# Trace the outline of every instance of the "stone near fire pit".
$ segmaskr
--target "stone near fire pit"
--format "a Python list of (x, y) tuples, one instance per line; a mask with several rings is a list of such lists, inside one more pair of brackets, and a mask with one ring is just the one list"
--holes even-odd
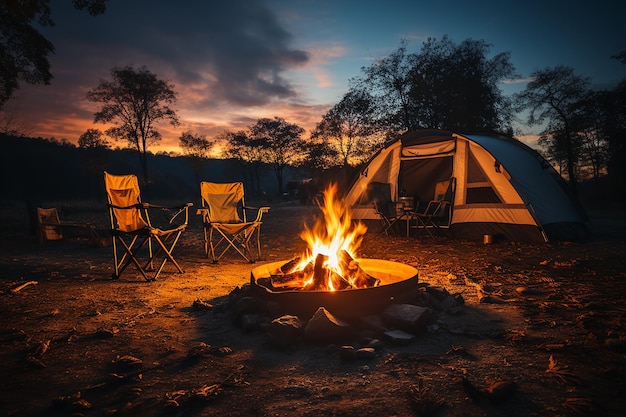
[(399, 329), (415, 334), (417, 334), (424, 330), (432, 320), (432, 314), (430, 308), (409, 304), (390, 304), (383, 312), (382, 316), (384, 321), (390, 325)]
[(319, 307), (307, 324), (305, 328), (305, 339), (316, 342), (339, 342), (347, 340), (354, 336), (354, 330), (350, 324), (335, 316), (323, 307)]
[(285, 315), (271, 321), (267, 328), (267, 335), (271, 343), (279, 347), (286, 347), (292, 345), (300, 340), (302, 336), (302, 322), (299, 317), (292, 315)]
[(385, 332), (384, 335), (385, 337), (391, 344), (400, 346), (407, 345), (415, 339), (415, 335), (404, 331), (395, 329), (396, 330), (390, 330)]
[(368, 315), (360, 318), (360, 323), (363, 328), (376, 334), (381, 334), (388, 330), (388, 327), (379, 315)]

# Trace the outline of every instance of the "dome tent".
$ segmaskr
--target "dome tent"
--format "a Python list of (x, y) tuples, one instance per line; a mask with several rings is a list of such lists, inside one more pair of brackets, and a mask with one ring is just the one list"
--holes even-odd
[(483, 235), (503, 236), (511, 241), (545, 242), (552, 240), (574, 240), (588, 235), (586, 215), (571, 197), (564, 181), (545, 159), (528, 146), (512, 138), (490, 134), (461, 134), (438, 130), (417, 130), (405, 134), (378, 152), (363, 166), (345, 197), (346, 203), (350, 205), (354, 219), (377, 219), (368, 190), (371, 182), (390, 183), (392, 199), (396, 201), (402, 195), (411, 196), (416, 201), (426, 202), (432, 199), (436, 183), (452, 179), (455, 186), (451, 198), (451, 209), (445, 226), (451, 237), (463, 239), (482, 239)]

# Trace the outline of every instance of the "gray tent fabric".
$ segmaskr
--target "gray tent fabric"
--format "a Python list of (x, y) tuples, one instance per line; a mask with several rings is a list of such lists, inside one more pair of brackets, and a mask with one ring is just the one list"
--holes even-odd
[(513, 241), (546, 242), (550, 240), (575, 240), (588, 235), (587, 216), (572, 198), (566, 184), (546, 160), (530, 147), (512, 138), (489, 134), (462, 134), (437, 130), (417, 130), (403, 135), (380, 151), (362, 168), (346, 196), (346, 202), (352, 207), (353, 217), (357, 219), (374, 219), (375, 215), (367, 189), (371, 182), (388, 183), (394, 200), (401, 196), (412, 196), (416, 202), (426, 202), (433, 197), (435, 183), (453, 178), (456, 185), (452, 200), (449, 224), (445, 226), (450, 236), (462, 239), (482, 239), (485, 234), (500, 236)]

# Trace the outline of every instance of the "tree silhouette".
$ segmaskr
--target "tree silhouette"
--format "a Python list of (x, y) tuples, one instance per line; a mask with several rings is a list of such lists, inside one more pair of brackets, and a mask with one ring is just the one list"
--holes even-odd
[(490, 45), (483, 40), (467, 39), (457, 45), (446, 36), (439, 40), (430, 38), (423, 44), (421, 52), (414, 55), (412, 68), (408, 78), (410, 86), (410, 97), (415, 121), (411, 124), (429, 128), (446, 129), (456, 131), (488, 130), (505, 131), (509, 129), (512, 117), (511, 101), (505, 97), (499, 87), (501, 81), (514, 76), (514, 68), (510, 61), (509, 53), (500, 53), (488, 59)]
[(226, 142), (225, 155), (236, 160), (240, 165), (240, 171), (244, 176), (245, 183), (249, 185), (253, 195), (258, 196), (262, 194), (261, 185), (261, 178), (263, 173), (267, 168), (264, 162), (264, 156), (261, 141), (253, 139), (244, 131), (239, 131), (235, 132), (225, 132), (219, 137)]
[(161, 135), (156, 129), (155, 124), (162, 120), (168, 120), (174, 126), (179, 124), (178, 118), (174, 110), (170, 106), (176, 99), (176, 95), (171, 84), (158, 78), (144, 67), (136, 71), (132, 66), (116, 67), (111, 71), (112, 81), (101, 80), (99, 85), (87, 93), (87, 98), (91, 101), (102, 104), (101, 110), (94, 114), (94, 122), (111, 123), (115, 124), (105, 132), (117, 140), (126, 140), (130, 147), (138, 152), (145, 182), (148, 182), (147, 152), (149, 145), (157, 142), (161, 139)]
[(527, 84), (525, 90), (515, 95), (516, 104), (518, 111), (529, 110), (528, 121), (529, 126), (548, 122), (548, 125), (542, 135), (552, 137), (556, 142), (553, 149), (563, 150), (570, 184), (573, 193), (577, 194), (577, 174), (576, 170), (578, 142), (577, 132), (584, 128), (579, 121), (584, 120), (584, 110), (590, 94), (589, 85), (589, 79), (575, 74), (573, 68), (562, 66), (535, 70), (529, 77), (533, 80)]
[(298, 165), (304, 157), (307, 148), (306, 142), (300, 137), (305, 130), (298, 125), (286, 122), (283, 118), (275, 117), (274, 119), (264, 118), (258, 120), (250, 129), (252, 139), (258, 141), (262, 150), (263, 160), (272, 166), (277, 182), (279, 195), (283, 195), (283, 172), (286, 167)]
[(106, 139), (101, 131), (98, 129), (89, 128), (78, 138), (78, 148), (102, 148), (104, 149), (109, 148), (109, 143)]
[(411, 68), (410, 54), (407, 53), (407, 40), (402, 40), (400, 47), (388, 56), (377, 60), (373, 65), (360, 69), (364, 74), (363, 78), (356, 77), (351, 81), (356, 89), (370, 92), (377, 99), (378, 117), (392, 135), (394, 132), (411, 130), (419, 127), (411, 116), (411, 104), (409, 93), (411, 85), (408, 78)]
[(380, 59), (370, 66), (362, 69), (364, 76), (351, 80), (355, 88), (370, 93), (373, 97), (377, 110), (375, 117), (386, 131), (389, 138), (400, 132), (421, 128), (432, 128), (454, 130), (509, 130), (512, 117), (511, 104), (499, 87), (501, 81), (514, 75), (514, 68), (510, 61), (509, 53), (500, 53), (488, 59), (490, 47), (485, 41), (468, 39), (457, 45), (445, 36), (440, 40), (430, 38), (423, 44), (420, 53), (407, 53), (407, 42), (403, 40), (399, 48), (388, 56)]
[[(374, 118), (375, 111), (372, 97), (364, 90), (349, 90), (341, 100), (327, 112), (311, 134), (311, 140), (320, 139), (335, 151), (340, 158), (337, 162), (342, 166), (355, 165), (364, 161), (376, 147), (376, 143), (372, 137), (377, 131)], [(310, 151), (319, 152), (322, 148), (314, 147)]]
[[(29, 84), (41, 84), (48, 85), (52, 78), (48, 56), (54, 52), (54, 45), (32, 26), (35, 21), (42, 26), (53, 26), (54, 22), (51, 16), (50, 0), (1, 0), (0, 5), (0, 60), (1, 64), (0, 79), (0, 109), (19, 87), (20, 82), (25, 82)], [(86, 10), (93, 16), (104, 13), (106, 9), (106, 0), (73, 0), (74, 7), (79, 10)]]
[(215, 143), (215, 141), (210, 141), (203, 135), (196, 135), (189, 132), (183, 132), (179, 139), (179, 143), (183, 151), (187, 158), (187, 161), (196, 178), (196, 182), (200, 182), (200, 177), (206, 166), (211, 149)]

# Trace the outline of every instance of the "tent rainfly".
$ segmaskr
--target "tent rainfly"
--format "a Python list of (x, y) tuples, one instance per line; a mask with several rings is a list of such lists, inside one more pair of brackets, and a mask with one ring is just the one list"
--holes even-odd
[(587, 216), (571, 197), (566, 184), (550, 164), (534, 150), (517, 140), (502, 136), (478, 134), (461, 134), (437, 130), (419, 130), (406, 133), (374, 155), (360, 171), (344, 199), (352, 208), (352, 216), (356, 219), (376, 219), (370, 192), (370, 183), (390, 183), (392, 201), (402, 196), (412, 197), (417, 202), (427, 202), (433, 198), (435, 183), (452, 179), (455, 185), (451, 197), (451, 209), (445, 225), (451, 237), (470, 240), (482, 239), (484, 235), (500, 236), (512, 241), (539, 242), (576, 240), (588, 235)]

